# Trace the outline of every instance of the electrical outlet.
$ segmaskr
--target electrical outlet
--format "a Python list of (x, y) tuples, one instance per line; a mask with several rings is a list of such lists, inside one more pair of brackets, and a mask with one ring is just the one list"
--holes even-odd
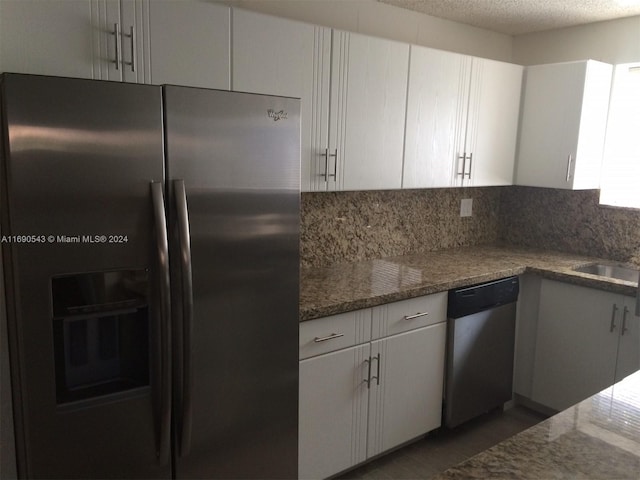
[(472, 199), (462, 199), (461, 201), (460, 216), (463, 217), (468, 217), (472, 216)]

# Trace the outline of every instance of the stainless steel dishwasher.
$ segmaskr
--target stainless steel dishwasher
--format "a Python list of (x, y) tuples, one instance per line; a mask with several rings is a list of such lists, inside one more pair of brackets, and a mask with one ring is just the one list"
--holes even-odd
[(501, 407), (512, 398), (513, 367), (515, 335), (516, 303), (519, 291), (518, 277), (510, 277), (491, 282), (449, 291), (448, 302), (446, 377), (443, 422), (448, 427), (453, 427), (497, 407)]

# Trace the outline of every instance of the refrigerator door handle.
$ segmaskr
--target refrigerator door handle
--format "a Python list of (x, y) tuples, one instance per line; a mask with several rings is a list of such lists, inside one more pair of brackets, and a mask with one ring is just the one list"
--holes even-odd
[(180, 456), (186, 456), (190, 449), (192, 423), (192, 390), (193, 390), (191, 341), (192, 337), (193, 303), (193, 290), (189, 219), (185, 185), (184, 180), (174, 180), (174, 196), (176, 204), (177, 222), (180, 252), (181, 282), (183, 336), (182, 379), (182, 407), (180, 429)]
[(164, 204), (163, 187), (162, 182), (151, 182), (151, 189), (156, 237), (159, 273), (159, 310), (160, 318), (159, 335), (156, 336), (158, 344), (157, 351), (160, 359), (159, 412), (159, 439), (157, 449), (157, 455), (160, 463), (165, 464), (169, 462), (170, 450), (171, 404), (171, 340), (170, 307), (170, 284), (167, 228)]

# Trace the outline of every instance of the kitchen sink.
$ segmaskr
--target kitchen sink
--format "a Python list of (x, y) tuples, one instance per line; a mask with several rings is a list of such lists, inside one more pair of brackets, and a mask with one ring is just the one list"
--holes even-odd
[(584, 265), (573, 269), (574, 271), (584, 273), (605, 277), (631, 282), (638, 283), (639, 269), (619, 264), (614, 264), (592, 263), (593, 264)]

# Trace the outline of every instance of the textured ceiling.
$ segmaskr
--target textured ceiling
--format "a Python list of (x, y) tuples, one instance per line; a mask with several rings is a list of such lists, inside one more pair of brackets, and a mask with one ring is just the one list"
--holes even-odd
[(514, 35), (570, 26), (636, 15), (640, 15), (640, 0), (377, 0), (384, 3), (413, 10), (433, 16), (483, 28), (505, 34)]

